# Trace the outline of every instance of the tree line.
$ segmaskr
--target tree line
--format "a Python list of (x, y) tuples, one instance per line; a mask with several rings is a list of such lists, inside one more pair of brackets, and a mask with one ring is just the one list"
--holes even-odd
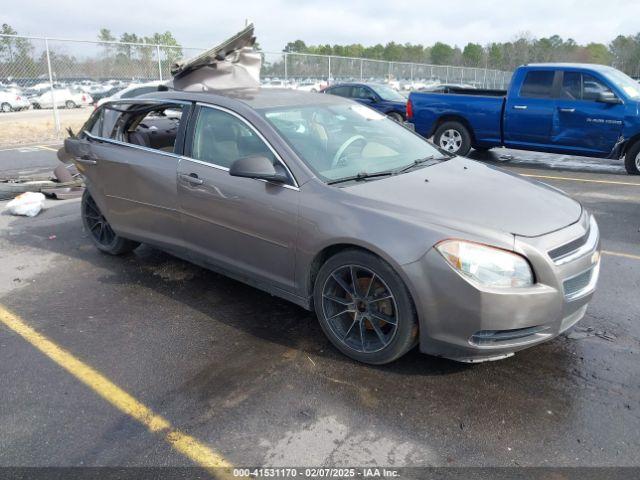
[(364, 46), (360, 43), (343, 45), (307, 45), (302, 39), (286, 43), (284, 51), (290, 53), (305, 53), (374, 59), (395, 62), (427, 63), (432, 64), (477, 67), (510, 71), (522, 64), (536, 62), (571, 62), (594, 63), (612, 65), (634, 76), (640, 76), (640, 34), (626, 36), (620, 35), (607, 44), (591, 42), (583, 46), (570, 38), (565, 40), (558, 35), (536, 39), (528, 35), (522, 35), (512, 41), (504, 42), (495, 42), (485, 45), (469, 42), (462, 48), (439, 41), (429, 46), (418, 44), (389, 42), (385, 45)]

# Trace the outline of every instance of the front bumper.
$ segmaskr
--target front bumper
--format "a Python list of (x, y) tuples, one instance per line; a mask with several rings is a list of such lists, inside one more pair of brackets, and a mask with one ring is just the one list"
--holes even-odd
[[(492, 288), (481, 285), (462, 276), (449, 265), (433, 247), (421, 260), (404, 266), (404, 273), (410, 280), (420, 321), (420, 350), (425, 353), (465, 362), (477, 362), (502, 359), (512, 355), (517, 351), (551, 339), (568, 329), (583, 317), (595, 290), (600, 268), (600, 241), (596, 223), (589, 231), (589, 215), (585, 214), (578, 223), (554, 233), (534, 238), (515, 237), (515, 250), (529, 260), (536, 276), (536, 284), (525, 288)], [(587, 248), (583, 248), (576, 256), (554, 261), (547, 252), (554, 248), (582, 235), (590, 231)]]

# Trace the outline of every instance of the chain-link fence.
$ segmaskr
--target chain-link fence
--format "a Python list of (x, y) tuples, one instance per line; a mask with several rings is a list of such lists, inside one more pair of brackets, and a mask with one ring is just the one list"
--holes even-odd
[[(0, 111), (4, 113), (18, 110), (51, 109), (51, 116), (37, 116), (46, 119), (41, 131), (32, 116), (12, 116), (11, 121), (20, 123), (20, 117), (25, 119), (24, 126), (35, 133), (23, 137), (35, 141), (59, 137), (62, 129), (69, 126), (78, 127), (90, 113), (89, 108), (71, 112), (72, 107), (88, 105), (110, 93), (134, 84), (170, 79), (170, 65), (178, 59), (197, 55), (207, 49), (142, 43), (84, 41), (52, 38), (0, 35)], [(481, 88), (506, 89), (512, 73), (488, 69), (411, 63), (294, 53), (263, 52), (262, 83), (268, 87), (305, 88), (314, 91), (330, 83), (341, 81), (359, 81), (388, 83), (398, 90), (413, 90), (445, 83)], [(13, 130), (5, 125), (0, 131), (0, 144), (6, 143), (6, 135), (14, 135)], [(0, 117), (5, 124), (10, 116)], [(21, 143), (18, 138), (8, 143)]]

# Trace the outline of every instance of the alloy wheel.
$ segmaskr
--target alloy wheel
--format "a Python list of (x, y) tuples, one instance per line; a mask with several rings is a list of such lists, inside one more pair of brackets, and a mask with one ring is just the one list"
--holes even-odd
[(369, 353), (380, 351), (389, 345), (395, 336), (398, 325), (398, 310), (394, 294), (381, 277), (368, 268), (357, 265), (344, 265), (335, 269), (324, 283), (322, 294), (322, 312), (329, 326), (335, 335), (344, 345), (358, 352)]
[(635, 161), (635, 165), (637, 170), (640, 171), (640, 151), (636, 156)]
[(108, 246), (112, 244), (116, 236), (106, 219), (102, 214), (94, 200), (91, 196), (88, 196), (85, 203), (85, 208), (84, 215), (89, 232), (96, 241), (101, 245)]
[(461, 134), (458, 130), (452, 129), (448, 129), (442, 133), (439, 142), (439, 146), (443, 149), (451, 153), (457, 152), (460, 148), (462, 144), (463, 139)]

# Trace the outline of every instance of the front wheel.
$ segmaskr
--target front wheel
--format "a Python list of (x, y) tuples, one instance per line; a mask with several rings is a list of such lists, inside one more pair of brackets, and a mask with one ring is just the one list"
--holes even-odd
[(640, 141), (636, 141), (627, 151), (625, 155), (625, 167), (628, 174), (635, 175), (640, 175)]
[(468, 130), (462, 123), (455, 121), (447, 121), (438, 127), (434, 135), (434, 143), (442, 149), (451, 154), (464, 156), (468, 154), (471, 148), (471, 136)]
[(7, 113), (12, 111), (12, 106), (8, 103), (4, 102), (0, 107), (2, 112)]
[(314, 304), (316, 313), (323, 331), (336, 348), (349, 357), (368, 364), (384, 364), (394, 361), (409, 351), (417, 342), (418, 335), (417, 318), (411, 297), (403, 281), (388, 263), (376, 256), (367, 252), (356, 250), (346, 250), (330, 258), (320, 269), (314, 287)]
[(139, 246), (139, 243), (121, 237), (115, 233), (86, 188), (82, 196), (81, 207), (81, 215), (84, 227), (93, 243), (101, 251), (113, 255), (118, 255), (130, 252)]
[(65, 102), (65, 105), (66, 109), (71, 109), (76, 108), (76, 105), (74, 101), (69, 100)]

